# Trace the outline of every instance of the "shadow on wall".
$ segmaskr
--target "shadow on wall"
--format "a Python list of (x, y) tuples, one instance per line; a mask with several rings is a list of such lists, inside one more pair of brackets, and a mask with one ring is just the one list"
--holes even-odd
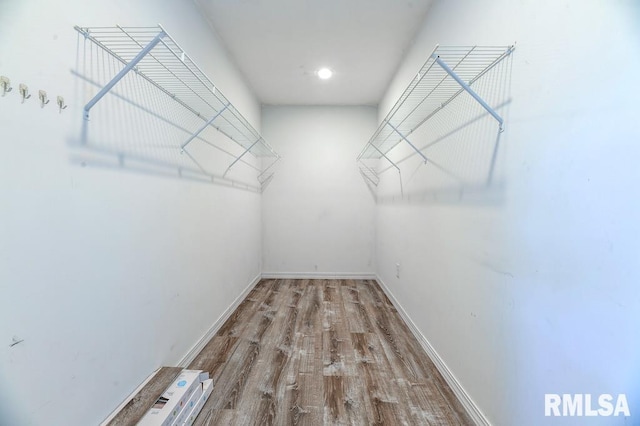
[[(426, 162), (407, 144), (401, 141), (388, 153), (389, 157), (400, 167), (400, 172), (382, 158), (378, 172), (381, 181), (377, 188), (376, 201), (380, 204), (427, 204), (498, 205), (503, 202), (506, 185), (504, 174), (504, 153), (509, 130), (510, 90), (513, 53), (472, 84), (472, 88), (505, 120), (504, 131), (500, 131), (499, 124), (478, 102), (465, 92), (458, 96), (432, 116), (411, 134), (411, 142), (428, 158)], [(371, 182), (365, 179), (370, 188), (375, 188)]]
[[(238, 166), (245, 170), (234, 170), (226, 177), (216, 171), (223, 171), (243, 152), (243, 148), (209, 126), (183, 149), (182, 145), (203, 125), (203, 120), (149, 82), (132, 71), (126, 75), (91, 109), (89, 120), (83, 120), (79, 135), (70, 139), (69, 144), (74, 150), (70, 160), (73, 165), (107, 168), (116, 170), (209, 183), (258, 192), (262, 191), (257, 179), (260, 170), (260, 160), (250, 155), (240, 159)], [(70, 72), (76, 79), (83, 104), (93, 98), (123, 67), (122, 63), (78, 34), (76, 69)], [(264, 182), (262, 189), (269, 183)]]

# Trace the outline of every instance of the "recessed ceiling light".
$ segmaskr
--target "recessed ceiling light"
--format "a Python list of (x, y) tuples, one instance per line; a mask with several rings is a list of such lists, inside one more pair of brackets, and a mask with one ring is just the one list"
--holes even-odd
[(317, 71), (317, 74), (319, 78), (325, 80), (331, 78), (331, 77), (333, 73), (330, 69), (325, 67), (326, 68), (322, 68)]

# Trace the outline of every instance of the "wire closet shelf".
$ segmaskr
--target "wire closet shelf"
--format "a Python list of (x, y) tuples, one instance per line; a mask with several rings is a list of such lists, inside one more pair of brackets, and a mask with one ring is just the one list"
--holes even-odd
[(509, 56), (514, 49), (514, 45), (507, 46), (437, 46), (390, 111), (357, 157), (360, 165), (360, 171), (367, 180), (377, 186), (379, 179), (375, 170), (361, 161), (384, 158), (399, 171), (398, 166), (386, 155), (402, 141), (409, 144), (426, 163), (427, 157), (409, 139), (410, 135), (465, 91), (476, 100), (499, 124), (499, 132), (503, 130), (503, 118), (472, 89), (473, 83), (479, 79), (504, 59)]
[(273, 175), (265, 176), (265, 172), (281, 157), (275, 151), (220, 91), (215, 85), (166, 31), (160, 25), (152, 27), (124, 27), (120, 26), (108, 27), (73, 27), (86, 39), (91, 41), (111, 55), (124, 65), (123, 69), (92, 98), (84, 108), (85, 119), (88, 119), (91, 108), (105, 95), (131, 70), (202, 120), (202, 126), (194, 131), (181, 145), (182, 151), (202, 132), (210, 126), (244, 148), (242, 154), (238, 155), (225, 171), (225, 175), (245, 154), (250, 153), (257, 157), (269, 158), (273, 160), (257, 178), (262, 184)]

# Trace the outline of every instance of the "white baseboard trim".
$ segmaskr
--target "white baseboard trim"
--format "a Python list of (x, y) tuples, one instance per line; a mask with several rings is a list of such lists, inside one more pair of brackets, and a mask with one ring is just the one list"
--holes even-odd
[[(210, 340), (218, 331), (228, 318), (246, 297), (253, 288), (260, 282), (262, 275), (258, 274), (252, 281), (225, 311), (214, 323), (210, 328), (188, 352), (180, 361), (177, 366), (185, 369), (195, 358)], [(120, 405), (114, 410), (108, 416), (99, 426), (106, 426), (131, 400), (157, 373), (160, 369), (159, 367), (147, 377)]]
[(366, 273), (322, 272), (262, 272), (262, 278), (269, 279), (372, 279), (370, 280), (376, 279), (376, 275), (373, 273)]
[(202, 350), (210, 340), (215, 335), (230, 316), (255, 286), (259, 283), (262, 278), (262, 274), (258, 274), (251, 282), (233, 302), (213, 324), (209, 329), (187, 353), (176, 366), (186, 368), (196, 357)]
[(132, 393), (115, 409), (109, 415), (104, 421), (100, 423), (100, 426), (106, 426), (115, 418), (118, 413), (124, 409), (124, 408), (142, 389), (159, 371), (161, 367), (152, 372)]
[(431, 359), (467, 412), (474, 422), (479, 426), (491, 426), (491, 424), (460, 383), (437, 352), (411, 319), (408, 314), (379, 276), (375, 277), (380, 286), (397, 310), (425, 351)]

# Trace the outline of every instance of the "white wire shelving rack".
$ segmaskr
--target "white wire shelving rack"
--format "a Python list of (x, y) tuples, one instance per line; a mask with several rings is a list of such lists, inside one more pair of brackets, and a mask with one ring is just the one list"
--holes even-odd
[(169, 34), (160, 25), (152, 27), (124, 27), (120, 26), (106, 27), (73, 27), (86, 39), (94, 43), (123, 64), (123, 68), (84, 106), (84, 117), (88, 120), (91, 109), (126, 75), (132, 71), (202, 120), (202, 125), (193, 131), (180, 146), (182, 151), (207, 128), (212, 127), (242, 147), (242, 152), (234, 158), (225, 171), (223, 177), (248, 153), (267, 160), (267, 164), (258, 175), (258, 181), (264, 187), (273, 176), (272, 166), (281, 158), (277, 153), (230, 102)]
[[(516, 46), (441, 46), (437, 45), (423, 65), (357, 157), (360, 172), (367, 181), (376, 186), (380, 179), (379, 174), (375, 168), (366, 164), (364, 160), (379, 160), (384, 158), (400, 175), (400, 168), (388, 155), (400, 142), (406, 142), (426, 163), (428, 159), (425, 155), (410, 139), (411, 134), (426, 123), (461, 94), (466, 93), (478, 102), (497, 122), (499, 132), (503, 131), (504, 119), (472, 89), (474, 83), (511, 54)], [(401, 192), (402, 190), (402, 179), (400, 178)]]

